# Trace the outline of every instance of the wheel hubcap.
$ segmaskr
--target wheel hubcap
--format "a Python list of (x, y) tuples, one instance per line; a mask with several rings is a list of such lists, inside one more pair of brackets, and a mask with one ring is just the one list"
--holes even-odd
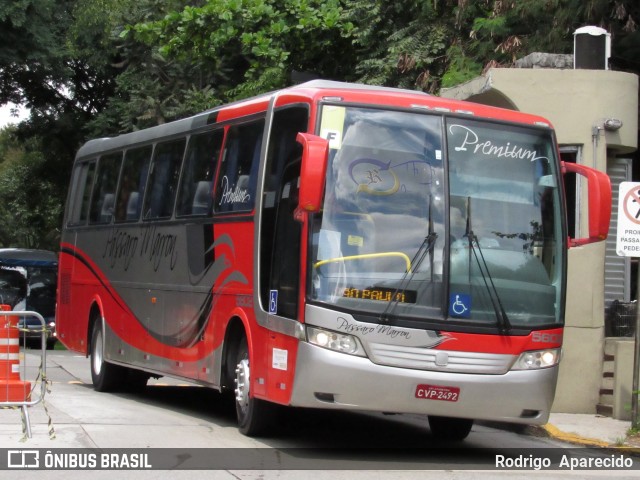
[(247, 409), (249, 401), (249, 384), (250, 378), (249, 361), (245, 358), (240, 361), (236, 367), (235, 374), (236, 372), (236, 377), (235, 381), (236, 387), (234, 391), (237, 404), (244, 411)]
[(93, 368), (96, 375), (100, 375), (102, 365), (103, 361), (103, 355), (102, 332), (98, 331), (95, 337), (95, 345), (93, 345)]

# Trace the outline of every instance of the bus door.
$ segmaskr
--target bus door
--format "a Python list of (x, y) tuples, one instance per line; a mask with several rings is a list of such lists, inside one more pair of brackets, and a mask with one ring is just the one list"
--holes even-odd
[[(301, 146), (296, 141), (297, 133), (306, 131), (308, 123), (309, 110), (307, 106), (294, 106), (277, 110), (274, 114), (265, 173), (260, 244), (260, 300), (267, 314), (272, 317), (283, 317), (290, 320), (298, 320), (300, 285), (301, 225), (294, 217), (294, 212), (298, 204), (298, 195), (301, 160)], [(291, 337), (271, 335), (269, 340), (268, 363), (271, 367), (268, 371), (268, 385), (291, 385), (296, 341)], [(280, 390), (272, 394), (272, 398), (284, 402), (288, 401), (286, 392)]]

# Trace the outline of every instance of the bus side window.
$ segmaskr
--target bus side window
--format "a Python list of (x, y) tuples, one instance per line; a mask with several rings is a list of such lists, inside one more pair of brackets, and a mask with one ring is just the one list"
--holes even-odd
[(190, 140), (181, 179), (177, 205), (177, 216), (210, 215), (213, 200), (212, 193), (212, 187), (223, 138), (223, 129), (192, 136)]
[(180, 138), (179, 140), (158, 144), (156, 147), (149, 176), (149, 180), (146, 197), (145, 195), (144, 220), (150, 220), (171, 217), (177, 190), (179, 173), (183, 158), (186, 140)]
[(262, 144), (262, 137), (264, 126), (264, 119), (256, 122), (233, 126), (229, 128), (225, 145), (224, 153), (216, 190), (215, 211), (221, 213), (251, 211), (255, 203), (256, 182)]
[(134, 221), (139, 219), (141, 208), (141, 203), (144, 193), (152, 150), (150, 145), (141, 148), (130, 150), (125, 153), (125, 157), (118, 192), (115, 210), (115, 222)]
[(95, 168), (95, 161), (85, 162), (75, 167), (72, 183), (72, 193), (70, 199), (70, 206), (69, 217), (67, 221), (68, 225), (82, 225), (86, 223), (94, 178)]
[(101, 224), (110, 223), (113, 217), (115, 202), (115, 195), (117, 184), (122, 158), (122, 152), (101, 157), (99, 161), (96, 176), (96, 182), (91, 203), (89, 220), (91, 224)]

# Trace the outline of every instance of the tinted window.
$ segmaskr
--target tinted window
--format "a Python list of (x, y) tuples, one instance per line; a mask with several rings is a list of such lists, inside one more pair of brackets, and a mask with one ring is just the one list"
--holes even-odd
[(49, 268), (44, 268), (32, 267), (28, 269), (28, 293), (26, 301), (26, 309), (35, 311), (39, 313), (44, 317), (51, 317), (55, 316), (57, 276), (57, 269)]
[(223, 130), (219, 130), (191, 137), (180, 186), (177, 210), (177, 215), (181, 216), (210, 214), (213, 200), (212, 195), (213, 181), (223, 139)]
[(110, 223), (114, 214), (116, 190), (122, 156), (121, 152), (101, 157), (98, 164), (96, 179), (96, 184), (94, 188), (90, 214), (90, 223), (95, 224)]
[(185, 147), (185, 138), (180, 140), (158, 144), (156, 147), (149, 178), (148, 189), (145, 199), (144, 219), (152, 219), (167, 218), (171, 216), (176, 195), (179, 173)]
[(13, 309), (18, 304), (26, 299), (27, 291), (26, 270), (21, 267), (16, 268), (14, 267), (0, 267), (0, 301), (4, 304), (10, 305)]
[(255, 201), (255, 192), (264, 124), (264, 119), (256, 122), (233, 126), (229, 128), (220, 172), (216, 191), (215, 210), (222, 213), (227, 212), (249, 211), (253, 208)]
[(115, 217), (116, 222), (133, 221), (137, 220), (140, 214), (152, 149), (151, 145), (142, 148), (126, 151), (116, 206)]
[(84, 163), (77, 166), (74, 172), (74, 177), (72, 183), (72, 191), (71, 204), (68, 222), (71, 225), (77, 225), (86, 223), (88, 214), (95, 169), (95, 162)]

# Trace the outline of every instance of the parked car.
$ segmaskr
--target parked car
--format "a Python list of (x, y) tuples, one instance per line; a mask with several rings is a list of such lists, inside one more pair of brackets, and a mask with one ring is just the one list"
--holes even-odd
[[(55, 325), (55, 317), (58, 259), (54, 252), (43, 250), (19, 249), (0, 249), (0, 303), (10, 305), (14, 311), (34, 311), (40, 314), (45, 320), (46, 337), (46, 347), (52, 350), (57, 340)], [(20, 338), (23, 343), (40, 347), (41, 341), (42, 325), (37, 317), (20, 317), (19, 325), (21, 329)]]

